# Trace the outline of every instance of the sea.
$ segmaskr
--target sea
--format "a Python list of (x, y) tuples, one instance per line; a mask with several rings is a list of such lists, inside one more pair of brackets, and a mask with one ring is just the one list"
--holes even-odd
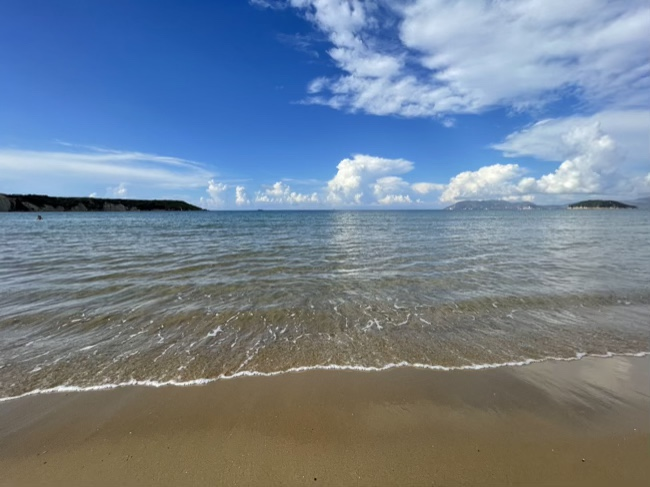
[(584, 356), (646, 355), (650, 349), (650, 210), (567, 211), (437, 211), (315, 211), (44, 213), (42, 222), (32, 213), (0, 213), (0, 400), (47, 392), (103, 389), (133, 385), (191, 385), (249, 375), (271, 375), (313, 369), (381, 370), (397, 366), (448, 370), (519, 366), (538, 361), (579, 359)]

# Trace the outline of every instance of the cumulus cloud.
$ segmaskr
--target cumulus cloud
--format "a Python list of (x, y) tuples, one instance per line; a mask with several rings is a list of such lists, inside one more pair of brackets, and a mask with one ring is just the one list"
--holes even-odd
[[(553, 160), (564, 156), (564, 161), (553, 171), (538, 178), (525, 176), (526, 170), (517, 164), (499, 164), (483, 167), (476, 171), (463, 172), (451, 179), (439, 199), (443, 202), (452, 202), (464, 199), (531, 199), (541, 195), (614, 195), (632, 197), (642, 195), (649, 190), (644, 178), (645, 173), (633, 174), (628, 170), (624, 171), (623, 157), (613, 137), (603, 131), (598, 122), (580, 123), (572, 127), (562, 122), (547, 122), (533, 127), (508, 138), (499, 148), (512, 151), (511, 156), (516, 154), (540, 156)], [(540, 144), (550, 133), (555, 144), (550, 147)], [(643, 167), (647, 169), (647, 156)]]
[(371, 186), (377, 202), (382, 205), (403, 204), (413, 203), (408, 193), (411, 189), (410, 185), (400, 177), (394, 176), (388, 176), (377, 179)]
[(514, 192), (518, 192), (516, 185), (515, 180), (524, 174), (524, 170), (516, 164), (494, 164), (496, 165), (486, 166), (481, 168), (476, 171), (465, 171), (452, 178), (440, 197), (440, 201), (445, 202), (453, 202), (465, 199), (484, 199), (499, 198), (510, 195)]
[(383, 115), (394, 114), (409, 117), (439, 116), (448, 122), (447, 114), (477, 113), (497, 105), (522, 109), (539, 106), (558, 97), (562, 93), (569, 93), (597, 106), (622, 107), (646, 106), (650, 83), (650, 65), (647, 54), (647, 33), (650, 29), (650, 8), (645, 0), (614, 2), (606, 0), (584, 0), (569, 2), (562, 0), (508, 0), (497, 2), (482, 0), (417, 0), (389, 4), (378, 0), (290, 0), (290, 4), (297, 9), (325, 35), (331, 45), (328, 54), (340, 72), (338, 76), (318, 78), (311, 83), (307, 102), (327, 105), (339, 109)]
[(224, 183), (215, 181), (212, 178), (208, 183), (206, 191), (209, 195), (209, 197), (201, 197), (200, 201), (202, 205), (207, 208), (218, 208), (223, 206), (225, 202), (224, 195), (227, 189), (228, 189), (228, 185)]
[(648, 145), (648, 128), (650, 124), (650, 110), (609, 110), (586, 116), (573, 116), (544, 120), (509, 135), (502, 142), (491, 146), (503, 152), (506, 157), (533, 157), (541, 160), (562, 162), (556, 170), (537, 179), (525, 178), (518, 184), (519, 191), (537, 194), (606, 194), (633, 197), (647, 193), (648, 189), (642, 179), (650, 164)]
[(543, 176), (536, 181), (528, 177), (520, 182), (521, 191), (531, 193), (566, 194), (589, 193), (603, 193), (613, 190), (624, 181), (617, 173), (616, 162), (616, 146), (613, 139), (608, 135), (603, 133), (598, 124), (575, 128), (562, 137), (563, 144), (574, 156), (564, 161), (555, 172)]
[(568, 158), (575, 156), (576, 147), (566, 135), (576, 129), (583, 129), (597, 125), (616, 142), (620, 157), (619, 164), (629, 166), (648, 165), (650, 154), (648, 143), (648, 127), (650, 127), (650, 110), (612, 110), (599, 112), (589, 116), (573, 116), (543, 120), (521, 130), (508, 135), (505, 140), (492, 146), (495, 149), (502, 151), (506, 157), (524, 157), (529, 156), (548, 161), (563, 161)]
[(244, 186), (238, 185), (235, 189), (236, 193), (236, 197), (235, 202), (237, 206), (243, 206), (248, 205), (250, 204), (250, 200), (249, 200), (246, 192), (246, 188)]
[[(325, 208), (350, 207), (370, 207), (380, 205), (405, 205), (422, 203), (416, 196), (440, 190), (445, 186), (424, 182), (413, 185), (401, 176), (413, 170), (413, 163), (403, 159), (390, 159), (368, 155), (358, 154), (338, 162), (336, 174), (318, 191), (304, 193), (293, 190), (285, 180), (276, 182), (255, 193), (254, 203), (279, 207), (301, 206)], [(291, 180), (311, 186), (319, 182), (311, 180), (305, 181)], [(419, 192), (412, 187), (419, 188)]]
[(395, 193), (408, 191), (410, 187), (409, 184), (400, 177), (394, 176), (388, 176), (377, 179), (376, 182), (371, 185), (373, 192), (376, 196), (383, 196), (387, 194), (395, 194)]
[(381, 205), (390, 205), (409, 204), (413, 203), (409, 195), (397, 194), (389, 194), (384, 196), (377, 199), (377, 202)]
[(442, 184), (433, 183), (425, 182), (419, 182), (411, 185), (411, 189), (415, 192), (421, 195), (425, 195), (430, 193), (444, 190), (446, 186)]
[(256, 192), (255, 201), (257, 203), (276, 205), (318, 204), (320, 201), (317, 193), (305, 194), (296, 192), (291, 190), (290, 186), (280, 181), (278, 181), (271, 186), (261, 191)]
[(327, 183), (326, 192), (326, 200), (331, 203), (338, 204), (354, 204), (369, 203), (368, 195), (377, 194), (377, 190), (391, 184), (395, 187), (407, 185), (400, 182), (394, 176), (410, 172), (413, 168), (413, 163), (403, 159), (389, 159), (378, 157), (358, 154), (350, 158), (343, 159), (337, 166), (337, 174)]

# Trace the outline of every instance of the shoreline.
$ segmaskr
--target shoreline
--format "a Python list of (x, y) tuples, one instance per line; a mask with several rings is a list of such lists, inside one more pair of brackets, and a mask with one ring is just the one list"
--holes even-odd
[(553, 362), (571, 362), (581, 360), (585, 358), (603, 358), (626, 357), (640, 358), (650, 356), (650, 351), (624, 353), (610, 352), (603, 354), (592, 354), (580, 352), (573, 357), (547, 357), (498, 363), (473, 364), (458, 366), (446, 366), (404, 362), (390, 363), (380, 367), (355, 365), (321, 365), (296, 367), (284, 370), (270, 372), (250, 371), (246, 370), (229, 375), (221, 375), (211, 378), (199, 378), (186, 381), (133, 380), (117, 383), (111, 383), (86, 386), (63, 385), (45, 389), (32, 390), (16, 396), (0, 397), (0, 403), (11, 401), (33, 396), (104, 391), (133, 387), (150, 387), (154, 388), (177, 387), (192, 387), (203, 386), (223, 380), (231, 380), (250, 377), (272, 377), (290, 374), (319, 371), (358, 372), (370, 373), (381, 372), (396, 369), (406, 369), (410, 368), (440, 372), (477, 371), (513, 367), (523, 367), (535, 364)]
[(404, 367), (369, 373), (340, 370), (318, 370), (215, 381), (200, 387), (125, 387), (109, 390), (32, 395), (0, 403), (0, 485), (66, 484), (71, 485), (214, 484), (241, 485), (438, 485), (515, 484), (558, 485), (642, 485), (650, 479), (647, 453), (650, 440), (650, 356), (637, 357), (615, 356), (607, 358), (586, 357), (579, 360), (538, 362), (527, 366), (474, 370), (437, 371)]

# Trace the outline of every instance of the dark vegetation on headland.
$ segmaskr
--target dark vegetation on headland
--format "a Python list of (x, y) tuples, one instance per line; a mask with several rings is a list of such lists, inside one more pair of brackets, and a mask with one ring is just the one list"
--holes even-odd
[(609, 200), (587, 200), (568, 205), (568, 209), (630, 209), (637, 208), (636, 206), (623, 203), (617, 201)]
[(199, 211), (203, 209), (179, 200), (148, 200), (93, 198), (89, 197), (55, 197), (43, 195), (0, 195), (0, 212), (65, 212), (106, 211)]

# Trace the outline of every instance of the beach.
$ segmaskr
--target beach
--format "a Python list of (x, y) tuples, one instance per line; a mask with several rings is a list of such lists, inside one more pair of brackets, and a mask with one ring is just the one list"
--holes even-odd
[(581, 486), (650, 487), (650, 154), (648, 150), (650, 60), (647, 55), (650, 0), (553, 2), (448, 0), (38, 1), (0, 2), (0, 243), (0, 487), (63, 486)]
[(0, 237), (9, 244), (0, 259), (0, 486), (63, 485), (568, 485), (645, 485), (650, 479), (648, 463), (650, 424), (649, 272), (650, 212), (374, 212), (266, 212), (91, 213), (53, 213), (40, 223), (15, 213), (3, 215)]
[(241, 377), (188, 387), (124, 387), (103, 391), (41, 394), (0, 402), (0, 484), (5, 485), (518, 485), (644, 485), (650, 478), (650, 467), (647, 463), (650, 433), (650, 357), (619, 357), (550, 361), (524, 366), (477, 370), (435, 371), (404, 367), (377, 372), (315, 370), (261, 377)]

